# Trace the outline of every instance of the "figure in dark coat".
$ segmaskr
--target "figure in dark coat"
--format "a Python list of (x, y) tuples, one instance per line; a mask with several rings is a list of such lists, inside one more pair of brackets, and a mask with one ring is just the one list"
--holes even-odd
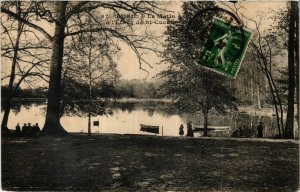
[(27, 136), (32, 137), (33, 135), (33, 126), (32, 128), (31, 123), (28, 123), (28, 127), (27, 125), (28, 129), (28, 131)]
[(37, 123), (33, 126), (32, 131), (34, 136), (36, 137), (40, 132), (40, 126), (39, 128), (38, 123)]
[(259, 122), (259, 125), (257, 127), (258, 134), (257, 135), (258, 138), (263, 138), (263, 131), (264, 127), (262, 122)]
[(21, 128), (19, 124), (20, 123), (17, 123), (16, 128), (16, 133), (15, 131), (16, 135), (16, 136), (20, 136), (21, 134)]
[(192, 124), (190, 121), (187, 125), (187, 137), (194, 137), (192, 126)]
[(179, 128), (179, 133), (180, 137), (183, 137), (184, 133), (184, 127), (182, 123)]
[(22, 127), (22, 134), (23, 136), (27, 136), (28, 132), (28, 128), (26, 122)]

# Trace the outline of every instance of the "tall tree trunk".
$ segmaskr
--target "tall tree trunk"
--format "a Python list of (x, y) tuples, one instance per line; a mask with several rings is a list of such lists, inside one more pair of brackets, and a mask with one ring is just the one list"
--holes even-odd
[(11, 107), (12, 98), (10, 94), (5, 102), (5, 109), (1, 125), (1, 134), (4, 135), (10, 132), (9, 131), (9, 130), (7, 126), (9, 115)]
[(206, 136), (204, 137), (208, 136), (208, 110), (204, 109), (203, 111), (204, 119), (204, 131), (203, 129), (204, 133), (203, 136)]
[(294, 105), (295, 85), (295, 56), (294, 52), (295, 46), (294, 40), (295, 42), (295, 15), (299, 13), (295, 13), (295, 5), (296, 7), (298, 2), (290, 2), (290, 13), (289, 24), (288, 45), (288, 105), (286, 123), (285, 131), (284, 136), (287, 138), (293, 138), (294, 120)]
[[(274, 106), (276, 115), (276, 119), (278, 131), (279, 137), (282, 137), (283, 129), (283, 112), (281, 103), (278, 92), (276, 88), (276, 84), (275, 86), (274, 81), (272, 78), (271, 72), (270, 72), (263, 67), (261, 66), (264, 71), (265, 76), (267, 79), (273, 101)], [(280, 110), (280, 118), (279, 116), (279, 112), (278, 107)]]
[[(89, 35), (89, 46), (88, 61), (88, 65), (89, 81), (89, 105), (88, 122), (88, 136), (91, 136), (91, 116), (92, 100), (92, 71), (91, 67), (92, 57), (91, 59), (92, 55), (92, 32), (90, 32)], [(89, 26), (91, 30), (91, 21), (89, 17), (89, 21), (90, 25)]]
[(300, 128), (299, 125), (299, 109), (300, 111), (299, 104), (299, 13), (299, 6), (297, 2), (296, 11), (295, 10), (296, 14), (296, 30), (295, 50), (295, 55), (296, 71), (295, 76), (296, 74), (296, 94), (297, 108), (297, 112), (296, 116), (297, 121), (298, 129)]
[(258, 85), (257, 92), (257, 108), (260, 109), (261, 109), (261, 104), (260, 91), (260, 85)]
[(46, 135), (63, 136), (67, 134), (67, 133), (61, 125), (59, 119), (60, 121), (60, 107), (61, 85), (61, 72), (63, 60), (64, 40), (65, 36), (64, 32), (65, 28), (65, 16), (66, 6), (68, 2), (64, 1), (57, 1), (56, 4), (57, 21), (55, 24), (55, 31), (52, 43), (52, 54), (51, 58), (50, 77), (48, 95), (48, 99), (46, 117), (45, 123), (44, 127), (42, 131), (42, 135)]
[(253, 79), (251, 75), (250, 80), (250, 88), (251, 102), (252, 106), (255, 102), (254, 101), (254, 97), (253, 84)]
[(61, 118), (64, 114), (66, 105), (66, 101), (65, 100), (64, 95), (66, 88), (66, 76), (68, 72), (67, 73), (67, 68), (63, 73), (63, 75), (61, 83), (61, 88), (62, 86), (61, 93), (61, 99), (60, 112), (59, 117)]
[(91, 113), (89, 110), (88, 117), (88, 136), (91, 136)]
[[(271, 76), (271, 71), (268, 72), (270, 79), (271, 83), (270, 86), (273, 86), (273, 93), (276, 98), (275, 99), (277, 100), (278, 104), (278, 106), (280, 114), (280, 124), (282, 129), (282, 133), (284, 128), (283, 115), (283, 108), (280, 96), (277, 88), (272, 75)], [(275, 114), (278, 115), (278, 112)], [(277, 105), (276, 108), (277, 110)]]
[[(278, 116), (278, 109), (279, 107), (280, 116), (279, 121), (280, 119), (280, 126), (282, 129), (282, 134), (284, 131), (283, 112), (283, 108), (281, 100), (277, 87), (273, 78), (272, 72), (271, 69), (271, 62), (269, 62), (270, 66), (269, 71), (267, 68), (267, 62), (265, 59), (265, 72), (267, 75), (268, 80), (269, 82), (269, 86), (272, 87), (271, 90), (275, 102), (276, 114)], [(279, 130), (279, 134), (280, 136), (280, 132)], [(278, 107), (277, 105), (278, 103)]]
[[(91, 116), (92, 100), (92, 79), (91, 58), (91, 51), (92, 47), (91, 47), (89, 49), (88, 63), (89, 81), (89, 103), (88, 120), (88, 136), (91, 136)], [(91, 43), (90, 41), (90, 47), (91, 45)], [(91, 41), (91, 39), (89, 40)]]
[[(256, 51), (257, 57), (260, 57), (259, 62), (258, 62), (264, 74), (268, 81), (267, 81), (269, 85), (270, 91), (272, 97), (275, 110), (276, 114), (277, 125), (279, 136), (282, 137), (281, 130), (283, 127), (283, 113), (281, 101), (279, 96), (278, 91), (274, 82), (271, 71), (270, 72), (267, 66), (268, 66), (268, 61), (264, 55), (264, 54), (260, 52), (258, 47), (254, 44), (252, 44), (255, 51)], [(281, 118), (279, 117), (279, 113), (278, 108), (279, 106)]]
[[(13, 45), (14, 49), (13, 59), (12, 60), (12, 64), (9, 82), (8, 87), (8, 97), (5, 103), (5, 105), (4, 109), (5, 109), (1, 125), (1, 130), (3, 134), (9, 132), (7, 125), (11, 107), (12, 98), (14, 95), (14, 87), (15, 73), (17, 61), (19, 47), (20, 39), (23, 29), (24, 26), (22, 22), (18, 21), (17, 37), (16, 38), (15, 45)], [(18, 9), (20, 5), (18, 4), (19, 5), (17, 8), (20, 15), (20, 10)]]

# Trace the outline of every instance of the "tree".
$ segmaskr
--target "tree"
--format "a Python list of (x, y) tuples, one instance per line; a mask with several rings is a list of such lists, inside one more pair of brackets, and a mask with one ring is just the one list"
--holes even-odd
[(283, 112), (283, 107), (280, 95), (273, 75), (272, 68), (274, 55), (276, 55), (274, 48), (272, 50), (272, 43), (276, 42), (276, 38), (272, 35), (269, 35), (263, 36), (259, 28), (259, 24), (256, 21), (249, 19), (254, 22), (256, 27), (257, 38), (252, 40), (250, 44), (250, 52), (251, 50), (253, 60), (259, 64), (261, 68), (261, 69), (268, 81), (269, 88), (273, 99), (273, 102), (276, 114), (278, 132), (279, 138), (280, 136), (281, 138), (284, 133), (285, 129), (284, 130), (283, 116), (284, 110)]
[[(50, 77), (49, 84), (48, 99), (45, 124), (41, 134), (45, 135), (66, 135), (67, 132), (64, 130), (59, 121), (60, 117), (61, 80), (61, 74), (64, 51), (64, 43), (66, 38), (72, 36), (82, 33), (91, 32), (96, 32), (106, 34), (114, 37), (128, 44), (135, 52), (140, 62), (140, 68), (143, 63), (147, 63), (142, 56), (142, 52), (146, 49), (152, 51), (157, 51), (148, 47), (144, 47), (142, 43), (146, 44), (154, 37), (148, 34), (144, 35), (137, 35), (133, 33), (132, 27), (130, 27), (130, 19), (124, 17), (119, 13), (128, 13), (137, 15), (150, 14), (155, 14), (158, 9), (157, 4), (153, 2), (125, 2), (121, 1), (109, 2), (92, 2), (84, 1), (80, 2), (70, 1), (44, 2), (37, 1), (35, 2), (27, 2), (27, 6), (33, 6), (29, 9), (28, 14), (35, 15), (37, 19), (54, 26), (54, 34), (50, 35), (44, 28), (35, 23), (27, 20), (17, 14), (10, 4), (1, 4), (1, 12), (21, 22), (38, 31), (51, 41), (52, 45), (52, 50), (50, 70)], [(121, 20), (127, 23), (127, 28), (123, 30), (109, 26), (105, 26), (103, 22), (104, 20), (101, 16), (101, 12), (111, 11), (118, 15)], [(77, 24), (82, 16), (90, 16), (93, 23), (93, 29), (86, 25), (78, 26)]]
[[(166, 95), (172, 98), (177, 108), (182, 112), (194, 113), (201, 111), (204, 117), (204, 136), (207, 136), (208, 118), (209, 112), (213, 109), (218, 112), (223, 113), (229, 108), (235, 108), (236, 104), (236, 99), (233, 95), (233, 90), (231, 90), (226, 83), (226, 78), (222, 76), (196, 65), (186, 49), (186, 42), (197, 51), (191, 53), (196, 59), (199, 54), (198, 49), (204, 45), (205, 36), (207, 37), (209, 29), (211, 25), (213, 17), (216, 13), (206, 13), (191, 26), (191, 39), (185, 39), (186, 24), (192, 17), (195, 14), (202, 9), (215, 6), (215, 2), (183, 2), (183, 14), (179, 16), (178, 23), (169, 25), (165, 34), (167, 36), (164, 54), (165, 60), (163, 61), (171, 65), (164, 71), (160, 75), (165, 81), (164, 87)], [(204, 37), (201, 39), (199, 34)]]
[[(260, 26), (263, 16), (261, 16), (259, 21), (256, 21), (243, 15), (235, 5), (232, 9), (239, 17), (244, 19), (243, 23), (248, 23), (244, 21), (252, 21), (255, 25), (255, 36), (250, 44), (250, 48), (249, 50), (252, 55), (253, 60), (259, 64), (261, 68), (261, 70), (264, 74), (267, 80), (272, 98), (276, 114), (277, 125), (279, 137), (286, 137), (287, 128), (284, 124), (284, 119), (283, 115), (284, 113), (283, 104), (280, 92), (282, 92), (278, 88), (276, 76), (274, 72), (276, 60), (276, 56), (284, 56), (284, 46), (281, 46), (286, 44), (287, 38), (282, 32), (282, 29), (286, 30), (288, 28), (287, 21), (285, 18), (286, 12), (281, 12), (279, 16), (279, 22), (276, 27), (274, 32), (271, 28), (267, 31), (261, 31)], [(278, 19), (276, 16), (274, 20)]]
[(262, 72), (260, 67), (258, 63), (257, 62), (253, 62), (252, 55), (248, 50), (243, 60), (243, 63), (240, 68), (238, 76), (234, 80), (230, 81), (230, 83), (235, 90), (235, 95), (239, 100), (240, 104), (247, 105), (251, 104), (254, 105), (258, 110), (262, 107), (264, 102), (268, 103), (268, 87), (266, 88), (265, 82), (268, 81), (264, 77), (264, 73)]
[[(283, 88), (286, 88), (287, 94), (287, 111), (286, 122), (285, 126), (284, 137), (289, 138), (293, 138), (294, 126), (294, 117), (295, 117), (294, 113), (295, 95), (297, 99), (297, 116), (299, 116), (299, 23), (298, 2), (287, 2), (287, 8), (279, 11), (274, 18), (275, 22), (274, 28), (275, 28), (274, 34), (275, 34), (282, 39), (283, 45), (282, 49), (287, 50), (288, 54), (288, 64), (287, 71), (283, 71), (281, 80), (279, 81), (282, 85)], [(298, 121), (298, 128), (299, 126), (299, 119)]]
[(299, 13), (298, 12), (298, 2), (290, 2), (289, 9), (288, 32), (288, 107), (287, 111), (286, 124), (284, 136), (287, 138), (293, 138), (294, 136), (294, 118), (295, 88), (295, 54), (299, 54), (300, 53), (296, 53), (297, 49), (295, 45), (299, 43), (299, 41), (296, 41), (296, 31), (297, 33), (296, 26), (297, 18)]
[[(87, 113), (88, 119), (88, 135), (91, 136), (91, 115), (99, 115), (106, 114), (104, 106), (104, 102), (100, 102), (97, 96), (100, 92), (101, 88), (108, 88), (109, 85), (115, 84), (119, 77), (119, 73), (116, 69), (117, 65), (114, 61), (119, 51), (119, 47), (113, 43), (111, 39), (106, 36), (102, 36), (94, 32), (87, 32), (89, 33), (79, 34), (72, 37), (71, 44), (66, 47), (68, 53), (65, 54), (67, 58), (65, 62), (63, 77), (63, 91), (62, 108), (66, 108), (66, 104), (76, 106), (82, 111)], [(74, 97), (74, 92), (79, 92), (79, 100)], [(83, 101), (88, 100), (88, 104)], [(90, 22), (89, 18), (86, 22)], [(61, 110), (63, 113), (64, 109)]]
[(209, 113), (212, 109), (220, 113), (225, 113), (227, 109), (236, 109), (236, 99), (233, 95), (234, 91), (229, 88), (226, 84), (226, 78), (217, 75), (212, 72), (206, 70), (198, 67), (185, 67), (183, 66), (179, 69), (170, 68), (162, 73), (162, 77), (167, 79), (164, 87), (166, 90), (166, 94), (170, 96), (173, 100), (175, 102), (175, 106), (179, 109), (181, 113), (185, 112), (192, 113), (200, 112), (201, 111), (204, 117), (204, 136), (207, 136), (208, 121), (208, 117)]
[[(19, 87), (16, 91), (15, 89), (14, 98), (46, 98), (47, 94), (47, 88), (45, 87), (40, 87), (34, 88), (36, 87), (25, 88), (21, 88)], [(8, 98), (9, 96), (9, 90), (8, 85), (3, 85), (5, 86), (1, 86), (1, 96), (4, 100)]]
[[(36, 33), (30, 29), (20, 21), (14, 21), (7, 17), (2, 15), (2, 20), (1, 24), (3, 29), (3, 33), (1, 34), (2, 50), (1, 54), (2, 58), (3, 67), (7, 69), (10, 67), (7, 65), (11, 63), (10, 69), (10, 73), (8, 70), (3, 70), (1, 79), (2, 83), (8, 80), (7, 92), (7, 96), (4, 108), (4, 113), (1, 126), (2, 132), (4, 134), (9, 132), (7, 125), (13, 97), (22, 83), (25, 83), (30, 86), (41, 79), (47, 81), (48, 81), (48, 77), (47, 73), (48, 69), (48, 61), (45, 57), (47, 54), (45, 50), (49, 49), (43, 40), (36, 42)], [(12, 5), (16, 11), (16, 15), (28, 20), (32, 20), (32, 16), (28, 15), (27, 10), (28, 9), (24, 9), (24, 2), (17, 2)], [(10, 2), (6, 2), (3, 4), (10, 4)]]
[(135, 79), (131, 80), (123, 80), (125, 79), (121, 80), (116, 84), (116, 96), (119, 97), (139, 98), (140, 99), (151, 99), (156, 98), (159, 96), (157, 92), (157, 90), (160, 86), (160, 83), (156, 81), (155, 83), (146, 81), (147, 80), (139, 80)]

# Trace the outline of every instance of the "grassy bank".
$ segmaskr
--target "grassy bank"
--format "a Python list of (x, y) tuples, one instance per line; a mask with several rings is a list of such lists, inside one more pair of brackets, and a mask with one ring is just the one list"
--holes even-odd
[(75, 135), (69, 138), (58, 139), (52, 138), (27, 139), (7, 138), (2, 139), (2, 189), (7, 190), (84, 190), (139, 191), (237, 191), (297, 191), (299, 177), (298, 154), (298, 143), (292, 142), (277, 142), (231, 139), (233, 140), (219, 139), (183, 139), (146, 136), (114, 135), (100, 135), (89, 138), (83, 135)]

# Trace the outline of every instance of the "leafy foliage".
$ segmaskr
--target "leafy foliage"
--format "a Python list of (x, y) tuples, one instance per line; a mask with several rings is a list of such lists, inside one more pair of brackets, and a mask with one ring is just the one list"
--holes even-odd
[[(16, 89), (14, 96), (14, 98), (46, 98), (47, 96), (47, 88), (43, 87), (39, 87), (34, 89), (29, 88), (25, 88), (23, 89), (19, 87), (20, 88)], [(9, 96), (9, 90), (8, 86), (1, 86), (1, 97), (4, 98), (8, 98)]]
[(118, 55), (119, 47), (110, 39), (108, 39), (103, 35), (90, 32), (83, 34), (79, 34), (72, 37), (72, 41), (68, 43), (65, 56), (64, 71), (62, 84), (63, 88), (63, 94), (61, 108), (61, 117), (63, 113), (83, 115), (101, 115), (106, 114), (105, 100), (99, 98), (112, 96), (113, 98), (115, 95), (114, 87), (120, 76), (116, 68), (117, 66), (114, 60)]
[(236, 106), (236, 99), (233, 95), (233, 90), (230, 90), (226, 81), (226, 78), (222, 76), (196, 65), (188, 52), (186, 44), (191, 45), (189, 48), (195, 50), (192, 54), (195, 58), (204, 44), (204, 40), (207, 36), (213, 19), (214, 13), (206, 13), (194, 23), (189, 32), (189, 38), (185, 38), (186, 25), (194, 14), (205, 8), (215, 6), (215, 2), (185, 2), (182, 7), (183, 9), (183, 13), (179, 18), (179, 22), (168, 26), (166, 33), (167, 38), (164, 55), (165, 59), (165, 62), (170, 64), (167, 70), (163, 71), (160, 75), (165, 81), (164, 88), (167, 96), (173, 98), (176, 107), (182, 112), (188, 112), (192, 113), (200, 111), (207, 115), (209, 110), (214, 109), (218, 112), (223, 113), (228, 109)]
[(123, 80), (119, 82), (116, 86), (116, 94), (118, 98), (126, 97), (129, 98), (138, 98), (142, 99), (151, 98), (160, 98), (161, 96), (159, 92), (159, 89), (160, 83), (156, 82), (155, 83), (142, 80), (138, 80), (132, 79), (134, 80)]
[(101, 99), (98, 99), (99, 95), (98, 96), (99, 91), (100, 93), (101, 87), (97, 86), (93, 86), (92, 89), (92, 103), (91, 107), (89, 104), (90, 98), (88, 92), (89, 94), (89, 87), (87, 83), (77, 81), (72, 78), (68, 77), (70, 76), (65, 76), (63, 80), (63, 97), (61, 105), (61, 112), (60, 116), (65, 115), (67, 115), (72, 116), (70, 115), (86, 116), (89, 112), (93, 115), (101, 115), (106, 114), (106, 104), (105, 100)]

